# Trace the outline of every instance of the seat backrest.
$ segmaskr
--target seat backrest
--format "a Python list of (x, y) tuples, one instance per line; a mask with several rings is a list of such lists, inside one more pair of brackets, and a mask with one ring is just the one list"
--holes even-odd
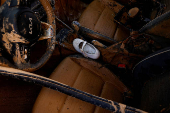
[[(158, 36), (166, 38), (170, 38), (170, 32), (169, 34), (170, 24), (170, 1), (168, 0), (161, 0), (159, 3), (160, 6), (159, 11), (157, 11), (158, 17), (155, 18), (144, 26), (139, 30), (141, 34), (142, 33), (145, 33)], [(157, 10), (158, 10), (159, 9), (154, 9)]]
[(166, 38), (170, 38), (170, 31), (169, 33), (170, 27), (170, 11), (169, 11), (164, 14), (158, 17), (151, 21), (140, 29), (139, 32), (142, 33), (146, 33), (152, 35), (154, 35)]
[(141, 101), (141, 105), (140, 109), (142, 109), (149, 112), (155, 112), (155, 111), (159, 112), (164, 108), (168, 107), (170, 103), (170, 81), (169, 83), (170, 77), (170, 70), (169, 72), (170, 66), (170, 48), (165, 48), (150, 55), (145, 58), (136, 65), (133, 71), (134, 77), (135, 78), (134, 83), (135, 90), (134, 91), (134, 95), (136, 95), (137, 99), (135, 100)]
[[(115, 43), (116, 41), (120, 41), (128, 37), (130, 33), (129, 30), (126, 29), (122, 26), (117, 24), (114, 19), (115, 16), (124, 6), (113, 0), (94, 0), (93, 2), (89, 4), (89, 5), (82, 14), (79, 20), (79, 22), (81, 26), (80, 30), (82, 34), (86, 35), (92, 38), (92, 39), (96, 39), (112, 43)], [(125, 17), (120, 20), (124, 22), (126, 21), (126, 17)]]

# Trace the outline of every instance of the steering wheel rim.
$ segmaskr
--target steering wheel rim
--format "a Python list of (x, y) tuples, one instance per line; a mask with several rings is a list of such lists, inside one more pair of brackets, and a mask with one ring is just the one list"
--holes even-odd
[[(15, 55), (16, 59), (14, 59), (14, 64), (16, 65), (12, 66), (22, 70), (31, 72), (36, 70), (40, 68), (48, 61), (52, 54), (55, 48), (56, 36), (56, 28), (55, 19), (55, 15), (51, 6), (49, 2), (47, 1), (49, 0), (39, 0), (43, 7), (47, 15), (47, 20), (49, 25), (50, 24), (52, 27), (53, 37), (48, 39), (47, 40), (47, 47), (46, 51), (42, 57), (36, 62), (34, 64), (26, 63), (18, 63), (19, 58), (18, 58), (17, 54), (16, 57)], [(10, 7), (12, 5), (16, 6), (20, 4), (20, 0), (6, 0), (6, 1), (0, 8), (0, 14), (5, 8), (6, 7)], [(16, 51), (17, 53), (17, 48)]]

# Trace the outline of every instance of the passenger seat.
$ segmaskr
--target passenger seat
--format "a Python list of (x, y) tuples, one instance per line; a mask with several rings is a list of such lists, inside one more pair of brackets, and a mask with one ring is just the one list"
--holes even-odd
[[(80, 25), (83, 27), (82, 31), (85, 30), (86, 34), (92, 38), (102, 40), (107, 42), (114, 43), (114, 39), (116, 41), (120, 41), (128, 37), (130, 34), (129, 30), (128, 30), (122, 26), (117, 24), (114, 20), (115, 15), (121, 10), (124, 6), (115, 1), (111, 0), (94, 0), (93, 2), (89, 4), (89, 5), (82, 14), (79, 20)], [(123, 17), (121, 21), (124, 22), (126, 22), (126, 17)]]

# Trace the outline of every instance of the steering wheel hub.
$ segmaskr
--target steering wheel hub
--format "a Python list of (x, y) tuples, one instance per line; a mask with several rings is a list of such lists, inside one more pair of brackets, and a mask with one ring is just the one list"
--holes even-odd
[(32, 41), (33, 41), (39, 38), (40, 36), (41, 28), (41, 24), (39, 20), (35, 14), (29, 11), (24, 11), (26, 12), (21, 12), (23, 13), (19, 14), (17, 21), (17, 25), (19, 34), (25, 38), (27, 39), (25, 40)]
[(4, 15), (3, 14), (4, 18), (3, 24), (5, 28), (5, 33), (9, 33), (13, 32), (21, 37), (22, 37), (22, 39), (27, 41), (29, 42), (33, 42), (33, 44), (36, 40), (37, 41), (40, 36), (41, 32), (41, 23), (37, 16), (28, 8), (22, 7), (24, 8), (16, 7), (12, 7), (14, 8), (10, 8)]

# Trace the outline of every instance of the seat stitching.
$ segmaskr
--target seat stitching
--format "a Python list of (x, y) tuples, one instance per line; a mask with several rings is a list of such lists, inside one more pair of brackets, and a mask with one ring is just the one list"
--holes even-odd
[[(96, 25), (98, 22), (100, 18), (103, 18), (101, 16), (107, 7), (105, 7), (97, 21), (94, 27), (94, 31), (103, 35), (106, 36), (106, 34), (101, 33), (95, 30)], [(118, 24), (114, 21), (115, 22), (116, 26), (112, 39), (114, 39), (114, 36), (117, 30), (118, 25), (117, 25)], [(111, 38), (110, 36), (109, 38)], [(113, 19), (114, 19), (114, 18), (113, 17)], [(107, 37), (108, 37), (108, 36), (107, 35)]]
[[(106, 83), (105, 81), (102, 88), (102, 89), (100, 93), (100, 97), (101, 97), (104, 87)], [(96, 113), (95, 112), (98, 106), (95, 106), (94, 112), (92, 113)]]
[[(77, 76), (73, 83), (74, 83), (71, 87), (74, 86), (74, 85), (79, 75), (82, 70), (82, 66), (78, 74), (77, 75)], [(65, 99), (64, 104), (61, 108), (59, 112), (60, 113), (61, 113), (61, 112), (65, 105), (65, 103), (69, 96), (68, 95)]]

